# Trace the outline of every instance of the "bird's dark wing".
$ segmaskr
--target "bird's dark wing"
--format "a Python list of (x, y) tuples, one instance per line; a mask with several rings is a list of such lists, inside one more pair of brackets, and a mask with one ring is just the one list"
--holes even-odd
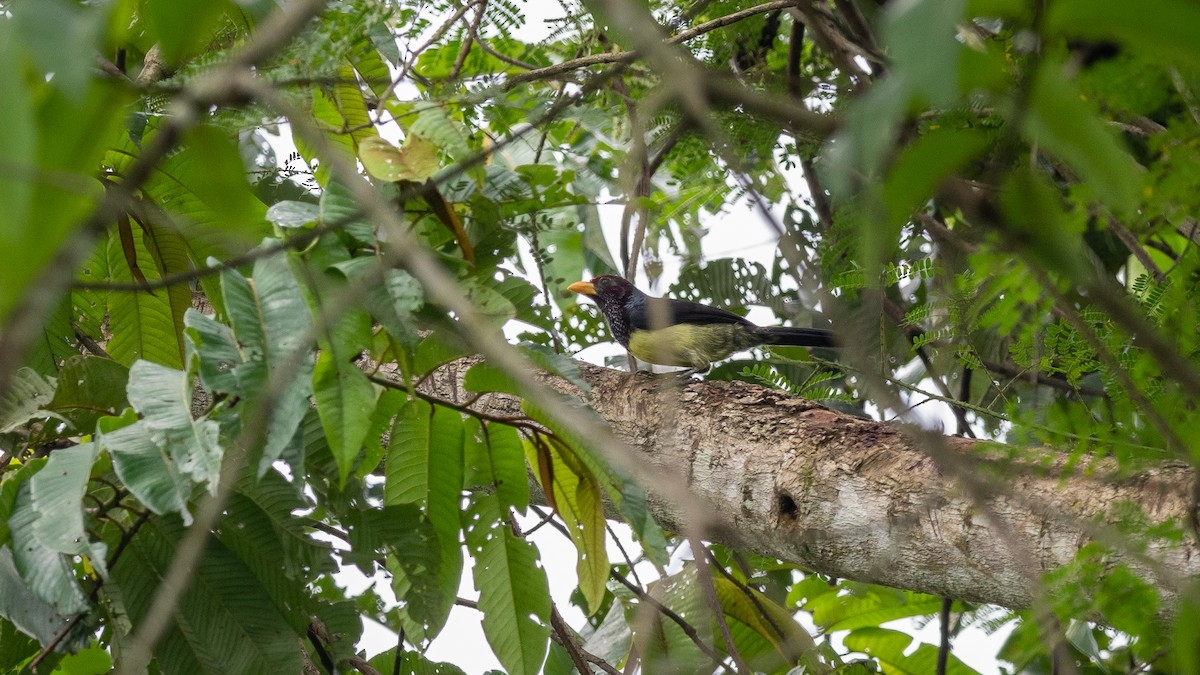
[(673, 299), (653, 298), (642, 296), (641, 301), (630, 302), (626, 307), (632, 329), (649, 330), (679, 324), (707, 325), (716, 324), (736, 324), (748, 326), (754, 325), (745, 318), (726, 310), (698, 303)]

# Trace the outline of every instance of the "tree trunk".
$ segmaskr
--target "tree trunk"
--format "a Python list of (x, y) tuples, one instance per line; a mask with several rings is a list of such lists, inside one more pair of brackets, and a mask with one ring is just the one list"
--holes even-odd
[[(587, 401), (627, 443), (667, 475), (686, 475), (690, 491), (722, 515), (722, 525), (704, 534), (706, 539), (799, 564), (828, 575), (1018, 609), (1031, 606), (1042, 590), (1040, 576), (1071, 561), (1082, 546), (1096, 540), (1110, 547), (1109, 561), (1128, 562), (1163, 592), (1167, 614), (1173, 613), (1172, 600), (1200, 570), (1200, 555), (1187, 523), (1194, 474), (1187, 466), (1163, 464), (1134, 475), (1114, 477), (1110, 461), (1085, 459), (1068, 471), (1066, 454), (1048, 448), (1026, 450), (937, 434), (894, 423), (873, 422), (832, 411), (810, 401), (746, 383), (704, 382), (681, 385), (672, 377), (652, 377), (578, 364), (593, 389)], [(1150, 523), (1173, 522), (1186, 533), (1181, 544), (1158, 539), (1141, 542), (1115, 530), (1113, 510), (1139, 506)], [(427, 382), (432, 395), (462, 402), (472, 395), (461, 388), (462, 363)], [(655, 497), (654, 485), (647, 485), (652, 512), (665, 528), (682, 532), (686, 524), (678, 506)], [(474, 407), (495, 416), (520, 414), (520, 400), (511, 395), (485, 395)], [(561, 392), (581, 398), (580, 390), (548, 374), (542, 379)]]

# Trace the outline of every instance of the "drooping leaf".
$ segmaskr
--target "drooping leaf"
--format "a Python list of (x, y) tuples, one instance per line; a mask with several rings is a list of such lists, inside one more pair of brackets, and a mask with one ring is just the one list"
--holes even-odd
[(385, 504), (417, 504), (423, 506), (436, 534), (441, 561), (441, 581), (445, 605), (425, 618), (429, 634), (436, 634), (444, 623), (456, 593), (462, 569), (462, 556), (459, 542), (460, 524), (460, 505), (463, 481), (463, 425), (459, 412), (439, 406), (433, 406), (423, 401), (410, 399), (398, 413), (392, 431), (385, 471)]
[(313, 392), (319, 414), (343, 481), (351, 473), (362, 449), (369, 428), (377, 394), (376, 387), (368, 379), (365, 374), (352, 363), (337, 359), (334, 350), (325, 350), (320, 353), (313, 372)]
[(31, 369), (23, 368), (18, 370), (6, 392), (0, 400), (0, 433), (9, 432), (34, 419), (45, 417), (39, 411), (52, 400), (55, 388), (54, 383)]
[[(0, 546), (0, 615), (26, 635), (34, 637), (42, 644), (48, 644), (72, 617), (69, 613), (60, 612), (54, 605), (35, 594), (30, 585), (19, 573), (15, 564), (12, 550), (8, 545)], [(89, 637), (84, 626), (80, 624), (64, 642), (63, 647), (77, 646)], [(0, 651), (13, 645), (0, 640)]]
[(48, 548), (38, 541), (35, 525), (40, 516), (33, 503), (31, 481), (21, 484), (14, 509), (9, 520), (12, 539), (12, 559), (16, 570), (32, 594), (50, 605), (58, 613), (68, 616), (87, 611), (89, 603), (79, 584), (73, 567), (62, 553)]
[(170, 454), (157, 445), (149, 429), (138, 420), (135, 411), (128, 408), (122, 417), (101, 418), (98, 423), (98, 442), (103, 450), (110, 453), (118, 478), (143, 505), (157, 514), (180, 513), (186, 523), (192, 522), (187, 506), (192, 491), (192, 483), (181, 471)]
[(220, 472), (220, 463), (223, 452), (219, 444), (219, 425), (211, 419), (193, 419), (191, 409), (191, 379), (186, 373), (146, 361), (139, 361), (131, 367), (127, 392), (130, 403), (142, 416), (141, 424), (158, 447), (169, 456), (181, 475), (198, 484), (207, 486), (210, 492), (215, 492)]
[(96, 443), (91, 442), (57, 450), (48, 458), (45, 468), (30, 479), (31, 505), (36, 517), (32, 524), (34, 538), (43, 547), (54, 552), (88, 557), (92, 565), (103, 575), (107, 574), (106, 564), (107, 548), (103, 542), (92, 542), (85, 528), (83, 504), (93, 463), (100, 450)]
[[(580, 589), (586, 601), (589, 614), (599, 610), (605, 593), (609, 567), (605, 543), (606, 530), (599, 481), (578, 459), (571, 449), (555, 439), (543, 437), (550, 450), (548, 455), (554, 466), (549, 472), (539, 471), (534, 473), (543, 481), (546, 475), (552, 476), (551, 485), (541, 485), (544, 492), (553, 494), (553, 503), (577, 549), (577, 572)], [(526, 453), (531, 464), (544, 463), (547, 453), (538, 453), (531, 442), (526, 444)]]
[(503, 508), (495, 494), (475, 498), (469, 510), (472, 525), (467, 530), (467, 544), (476, 561), (473, 570), (475, 587), (481, 593), (478, 605), (483, 615), (483, 628), (489, 644), (507, 672), (515, 674), (538, 673), (545, 656), (549, 633), (550, 599), (545, 573), (538, 563), (538, 551), (528, 542), (514, 535), (508, 523), (507, 510)]
[[(232, 269), (222, 274), (222, 287), (240, 363), (232, 368), (236, 376), (237, 389), (232, 391), (255, 403), (261, 402), (272, 377), (284, 379), (276, 385), (276, 399), (270, 409), (260, 412), (267, 415), (266, 440), (258, 466), (260, 476), (278, 458), (291, 441), (308, 407), (308, 397), (312, 392), (312, 356), (303, 342), (310, 326), (309, 312), (294, 276), (284, 261), (274, 256), (260, 259), (255, 263), (252, 283)], [(191, 318), (201, 335), (201, 374), (207, 373), (213, 387), (232, 386), (220, 374), (233, 357), (227, 332), (195, 316)], [(204, 365), (206, 358), (214, 359), (212, 365)], [(204, 349), (212, 349), (211, 356), (205, 357)]]

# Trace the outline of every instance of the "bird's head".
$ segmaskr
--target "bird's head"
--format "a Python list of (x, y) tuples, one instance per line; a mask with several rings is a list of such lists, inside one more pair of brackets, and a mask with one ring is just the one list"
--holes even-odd
[(571, 284), (568, 289), (592, 299), (599, 307), (606, 320), (615, 339), (621, 344), (627, 347), (630, 339), (630, 328), (629, 311), (632, 306), (636, 306), (639, 300), (644, 301), (645, 296), (624, 278), (612, 275), (602, 275), (590, 281), (581, 281)]
[(603, 308), (608, 307), (619, 307), (636, 294), (636, 289), (630, 282), (623, 278), (613, 275), (602, 275), (590, 281), (580, 281), (569, 285), (568, 290), (590, 297), (594, 301)]

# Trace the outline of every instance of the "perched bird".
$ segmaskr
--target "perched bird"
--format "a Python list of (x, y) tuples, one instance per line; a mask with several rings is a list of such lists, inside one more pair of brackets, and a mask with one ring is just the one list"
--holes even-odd
[(823, 329), (790, 327), (761, 327), (727, 310), (693, 302), (648, 296), (624, 278), (604, 274), (590, 281), (580, 281), (569, 285), (569, 290), (589, 297), (598, 304), (615, 339), (635, 357), (649, 363), (690, 368), (687, 374), (707, 371), (713, 362), (727, 357), (734, 352), (765, 344), (816, 347), (838, 346), (832, 332)]

